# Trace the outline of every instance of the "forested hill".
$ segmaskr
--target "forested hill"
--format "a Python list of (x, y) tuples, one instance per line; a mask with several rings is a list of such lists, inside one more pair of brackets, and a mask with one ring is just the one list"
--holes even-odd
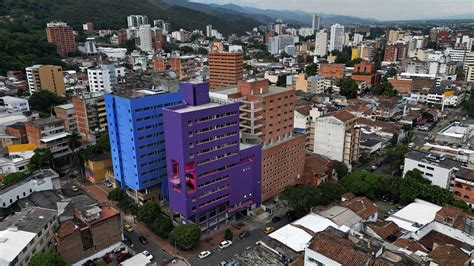
[(178, 30), (182, 28), (188, 30), (200, 29), (205, 30), (206, 25), (212, 24), (214, 28), (225, 34), (241, 33), (259, 24), (257, 21), (238, 14), (230, 15), (225, 15), (221, 13), (208, 14), (178, 6), (171, 6), (159, 0), (0, 0), (0, 75), (5, 75), (7, 70), (22, 70), (26, 67), (35, 64), (53, 64), (58, 65), (62, 64), (56, 53), (53, 45), (46, 42), (45, 26), (48, 21), (59, 20), (66, 22), (76, 30), (82, 30), (82, 24), (88, 21), (92, 21), (97, 29), (119, 29), (127, 26), (126, 16), (134, 14), (139, 15), (147, 15), (150, 21), (157, 19), (163, 19), (171, 23), (172, 30)]
[(16, 18), (27, 16), (34, 18), (39, 25), (30, 25), (43, 27), (45, 23), (52, 20), (60, 20), (68, 23), (76, 29), (80, 29), (82, 24), (88, 21), (93, 21), (97, 29), (105, 28), (116, 29), (126, 26), (126, 16), (133, 14), (140, 14), (147, 15), (150, 20), (157, 19), (164, 19), (170, 22), (173, 30), (178, 30), (181, 28), (189, 30), (197, 29), (204, 30), (206, 25), (212, 24), (214, 28), (225, 34), (240, 33), (253, 27), (260, 23), (248, 17), (237, 14), (223, 16), (221, 13), (209, 14), (179, 6), (172, 6), (160, 0), (2, 0), (0, 3), (0, 16), (10, 15)]

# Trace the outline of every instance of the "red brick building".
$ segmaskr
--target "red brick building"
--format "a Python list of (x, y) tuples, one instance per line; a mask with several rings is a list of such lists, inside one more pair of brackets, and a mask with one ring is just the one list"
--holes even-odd
[(375, 64), (362, 60), (360, 63), (354, 65), (354, 71), (352, 76), (352, 80), (353, 79), (357, 81), (365, 82), (368, 84), (367, 85), (371, 86), (380, 82), (381, 76), (379, 73), (375, 73)]
[(345, 66), (344, 64), (321, 64), (318, 70), (318, 75), (324, 78), (333, 78), (340, 79), (344, 78), (344, 74)]
[(75, 37), (74, 39), (73, 29), (65, 23), (59, 22), (52, 22), (47, 24), (46, 33), (48, 42), (56, 45), (57, 52), (61, 57), (66, 58), (70, 52), (75, 52), (76, 50)]
[(209, 83), (211, 89), (227, 87), (233, 86), (237, 85), (237, 82), (243, 79), (244, 68), (243, 57), (243, 52), (223, 52), (213, 51), (208, 54), (208, 60), (210, 76)]
[(28, 143), (28, 139), (26, 130), (24, 122), (18, 122), (16, 123), (5, 127), (5, 131), (8, 135), (18, 138), (13, 141), (14, 144), (26, 144)]

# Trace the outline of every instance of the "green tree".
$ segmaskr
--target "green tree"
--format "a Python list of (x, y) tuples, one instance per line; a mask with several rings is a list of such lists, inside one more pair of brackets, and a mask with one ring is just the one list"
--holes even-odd
[(54, 158), (50, 150), (46, 148), (38, 148), (34, 150), (34, 154), (31, 158), (29, 163), (28, 164), (28, 170), (32, 172), (38, 170), (42, 167), (44, 166), (48, 166), (52, 168), (54, 168)]
[(30, 266), (66, 266), (66, 264), (64, 260), (58, 255), (54, 253), (50, 252), (38, 252), (33, 256), (28, 264)]
[(202, 47), (199, 47), (196, 53), (202, 55), (206, 55), (208, 54), (208, 50)]
[(315, 186), (308, 186), (299, 185), (295, 186), (289, 186), (285, 187), (283, 194), (288, 201), (289, 207), (294, 210), (297, 214), (297, 216), (302, 216), (306, 214), (310, 211), (312, 207), (316, 206), (319, 202), (319, 195)]
[(404, 161), (405, 155), (408, 151), (409, 150), (407, 146), (406, 145), (398, 144), (388, 149), (385, 156), (384, 161), (385, 163), (389, 165), (391, 170), (396, 172), (400, 172), (400, 167)]
[(33, 93), (29, 99), (29, 104), (32, 110), (36, 110), (44, 114), (49, 115), (51, 114), (52, 107), (62, 104), (66, 103), (66, 99), (46, 90), (41, 90), (41, 91)]
[(350, 99), (357, 98), (358, 90), (358, 85), (356, 81), (352, 79), (348, 78), (349, 79), (342, 79), (339, 84), (340, 90), (340, 94)]
[(468, 112), (469, 116), (473, 117), (474, 115), (474, 93), (471, 93), (468, 100), (464, 102), (464, 109)]
[(138, 219), (146, 224), (152, 224), (160, 215), (160, 208), (158, 204), (154, 202), (150, 201), (148, 201), (139, 207), (137, 213)]
[(3, 183), (4, 185), (8, 185), (13, 183), (23, 178), (24, 176), (24, 174), (20, 172), (16, 172), (14, 173), (10, 173), (6, 175), (3, 179)]
[(170, 242), (174, 245), (181, 250), (190, 250), (196, 247), (199, 243), (202, 234), (201, 230), (197, 225), (193, 224), (183, 224), (176, 227), (171, 231), (170, 236)]
[(168, 238), (171, 231), (173, 230), (173, 226), (171, 220), (167, 217), (163, 215), (159, 215), (153, 222), (151, 227), (154, 233), (164, 238)]
[(394, 146), (398, 144), (398, 139), (399, 135), (396, 133), (394, 133), (390, 141), (391, 145)]
[(356, 171), (346, 176), (341, 180), (341, 184), (349, 191), (357, 195), (362, 195), (366, 196), (370, 198), (375, 198), (378, 183), (380, 180), (380, 176), (371, 173), (367, 171)]
[(227, 240), (231, 241), (233, 238), (233, 231), (232, 233), (231, 229), (227, 228), (224, 235), (224, 239)]
[(287, 86), (286, 85), (286, 76), (279, 76), (277, 81), (276, 86), (283, 87)]
[(319, 202), (316, 203), (319, 205), (326, 205), (331, 203), (332, 202), (340, 200), (342, 193), (343, 195), (346, 191), (346, 190), (341, 184), (334, 182), (329, 181), (327, 182), (322, 183), (316, 187), (316, 190), (319, 196)]
[(81, 145), (81, 136), (75, 131), (74, 131), (69, 135), (68, 144), (68, 145), (72, 152), (75, 152), (77, 148), (79, 148)]
[(339, 161), (334, 161), (333, 168), (336, 173), (338, 179), (341, 179), (348, 174), (348, 167), (343, 163)]
[(127, 49), (127, 53), (129, 54), (135, 50), (136, 48), (135, 39), (130, 39), (125, 42), (124, 47), (125, 48)]
[(312, 76), (317, 75), (318, 67), (318, 65), (313, 63), (313, 64), (308, 65), (305, 67), (305, 71), (304, 71), (308, 76)]
[(119, 188), (115, 188), (109, 192), (107, 198), (112, 201), (118, 201), (116, 202), (123, 200), (124, 197), (128, 197), (127, 196), (123, 190)]

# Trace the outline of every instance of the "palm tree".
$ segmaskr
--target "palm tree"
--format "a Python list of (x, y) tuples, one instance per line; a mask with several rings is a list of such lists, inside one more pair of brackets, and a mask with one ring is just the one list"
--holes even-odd
[(72, 153), (71, 158), (71, 163), (73, 167), (74, 168), (78, 168), (80, 172), (81, 176), (82, 179), (83, 177), (83, 170), (84, 158), (83, 154), (79, 151), (76, 150), (81, 146), (81, 141), (80, 143), (81, 136), (75, 131), (74, 131), (69, 135), (68, 145)]
[(68, 144), (69, 147), (74, 154), (75, 150), (81, 146), (81, 141), (80, 143), (81, 137), (76, 131), (73, 131), (70, 135), (69, 137)]

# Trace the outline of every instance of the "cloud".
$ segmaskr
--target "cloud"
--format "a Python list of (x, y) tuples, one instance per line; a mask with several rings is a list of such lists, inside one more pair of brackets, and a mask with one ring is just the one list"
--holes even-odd
[(231, 3), (243, 6), (253, 7), (267, 9), (292, 10), (304, 10), (304, 11), (356, 16), (358, 17), (373, 18), (384, 20), (392, 20), (415, 19), (450, 16), (469, 13), (474, 11), (474, 0), (191, 0), (196, 2), (222, 4), (226, 4)]

